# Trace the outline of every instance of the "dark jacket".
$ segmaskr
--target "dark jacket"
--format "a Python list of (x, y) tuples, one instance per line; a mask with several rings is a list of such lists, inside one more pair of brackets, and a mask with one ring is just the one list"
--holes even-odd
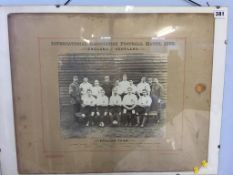
[(102, 87), (104, 89), (105, 93), (106, 96), (109, 97), (113, 94), (112, 93), (113, 86), (111, 82), (103, 82)]
[(74, 99), (74, 101), (70, 103), (79, 102), (81, 101), (81, 90), (79, 86), (80, 86), (79, 83), (72, 82), (69, 86), (69, 94), (73, 101)]

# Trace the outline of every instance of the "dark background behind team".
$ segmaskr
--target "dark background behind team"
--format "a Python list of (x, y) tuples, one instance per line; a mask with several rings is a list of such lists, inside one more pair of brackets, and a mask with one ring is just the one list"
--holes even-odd
[(163, 100), (166, 101), (167, 77), (167, 69), (168, 63), (166, 57), (159, 57), (154, 55), (136, 54), (125, 55), (95, 54), (68, 54), (70, 55), (59, 56), (59, 78), (60, 100), (60, 105), (70, 105), (70, 97), (68, 93), (69, 84), (73, 81), (73, 76), (78, 75), (79, 79), (79, 83), (83, 83), (82, 82), (83, 77), (88, 77), (89, 82), (93, 84), (94, 80), (99, 79), (101, 86), (104, 80), (104, 76), (108, 75), (110, 76), (110, 80), (113, 84), (117, 80), (122, 80), (123, 73), (126, 73), (128, 77), (128, 80), (133, 80), (136, 85), (139, 83), (142, 76), (154, 78), (156, 77), (162, 85), (165, 93), (163, 93)]

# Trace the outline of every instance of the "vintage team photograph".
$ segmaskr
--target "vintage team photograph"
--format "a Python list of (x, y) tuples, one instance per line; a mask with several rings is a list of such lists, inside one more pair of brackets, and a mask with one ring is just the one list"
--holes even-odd
[(120, 137), (124, 138), (151, 137), (162, 137), (164, 134), (164, 121), (166, 117), (167, 83), (167, 58), (161, 55), (136, 53), (132, 54), (104, 54), (76, 53), (61, 55), (58, 58), (59, 84), (60, 116), (60, 124), (62, 133), (65, 138), (83, 138)]

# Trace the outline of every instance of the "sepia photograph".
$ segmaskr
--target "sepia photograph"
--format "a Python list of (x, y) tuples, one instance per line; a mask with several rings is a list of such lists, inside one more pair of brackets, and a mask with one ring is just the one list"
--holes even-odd
[(80, 138), (93, 137), (99, 138), (100, 137), (161, 137), (164, 133), (163, 125), (166, 115), (166, 103), (167, 71), (167, 58), (161, 55), (139, 53), (129, 54), (111, 54), (107, 53), (103, 54), (77, 53), (79, 54), (72, 54), (60, 55), (58, 59), (59, 73), (60, 105), (61, 129), (65, 138), (69, 138), (76, 137)]
[(215, 24), (213, 13), (190, 13), (186, 10), (178, 14), (174, 11), (163, 11), (163, 8), (156, 8), (162, 13), (147, 13), (154, 7), (138, 7), (139, 13), (116, 13), (116, 8), (110, 13), (102, 13), (106, 10), (112, 10), (105, 7), (98, 13), (93, 13), (88, 6), (86, 13), (63, 13), (62, 10), (55, 14), (49, 13), (16, 13), (8, 15), (10, 54), (14, 112), (15, 133), (19, 172), (23, 174), (60, 174), (130, 172), (183, 172), (192, 171), (194, 166), (207, 159), (212, 150), (208, 147), (210, 138), (217, 136), (215, 132), (210, 134), (212, 119), (220, 119), (218, 115), (213, 116), (211, 111), (212, 93), (213, 68), (218, 68), (221, 63), (213, 65), (213, 47)]

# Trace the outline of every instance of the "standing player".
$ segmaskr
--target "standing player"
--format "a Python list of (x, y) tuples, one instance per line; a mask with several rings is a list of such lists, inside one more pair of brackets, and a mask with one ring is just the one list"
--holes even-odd
[(101, 93), (97, 98), (96, 103), (97, 107), (96, 114), (98, 119), (96, 120), (99, 121), (99, 125), (100, 127), (104, 127), (106, 119), (108, 112), (108, 105), (109, 101), (107, 95), (106, 97), (105, 92), (102, 88)]
[(107, 97), (110, 97), (112, 95), (112, 91), (113, 87), (111, 80), (110, 82), (110, 77), (109, 76), (105, 76), (104, 79), (104, 83), (103, 81), (102, 87), (104, 90)]
[(145, 88), (142, 92), (142, 96), (140, 96), (138, 102), (138, 106), (136, 108), (137, 122), (136, 126), (139, 126), (140, 122), (140, 115), (142, 119), (141, 127), (144, 127), (148, 117), (148, 112), (150, 111), (150, 107), (152, 102), (152, 100), (148, 93), (146, 89)]
[(136, 95), (132, 93), (132, 88), (130, 87), (128, 87), (128, 92), (123, 98), (122, 104), (123, 108), (123, 116), (122, 116), (126, 127), (127, 126), (132, 126), (132, 122), (135, 117), (135, 108), (137, 104), (137, 97)]
[(146, 81), (146, 77), (142, 77), (141, 80), (141, 81), (137, 86), (137, 91), (139, 96), (142, 95), (143, 88), (144, 90), (145, 88), (150, 95), (151, 88), (150, 90), (150, 86)]
[(153, 80), (152, 77), (149, 77), (147, 80), (147, 81), (150, 86), (150, 88), (152, 88), (152, 84)]
[(120, 91), (122, 92), (122, 97), (127, 94), (127, 89), (130, 85), (129, 81), (127, 79), (127, 74), (123, 74), (122, 80), (123, 81), (119, 82)]
[(95, 80), (94, 82), (94, 86), (92, 88), (92, 95), (96, 98), (101, 94), (101, 90), (103, 89), (100, 85), (98, 80)]
[(116, 80), (114, 85), (114, 89), (118, 92), (116, 93), (121, 96), (122, 94), (122, 93), (119, 83), (121, 82), (118, 80)]
[(137, 87), (134, 85), (133, 80), (129, 80), (129, 87), (133, 88), (132, 89), (132, 92), (133, 94), (137, 94)]
[(71, 103), (73, 106), (74, 115), (76, 116), (79, 111), (80, 113), (81, 105), (81, 92), (79, 86), (78, 80), (78, 76), (73, 76), (73, 81), (69, 86), (69, 94), (71, 99)]
[(96, 100), (93, 96), (92, 93), (91, 89), (87, 89), (87, 94), (83, 96), (82, 97), (82, 102), (83, 100), (82, 107), (82, 111), (81, 109), (82, 115), (81, 113), (82, 118), (86, 120), (86, 126), (88, 127), (89, 125), (93, 125), (94, 121), (95, 112)]
[(159, 82), (157, 78), (154, 78), (152, 82), (151, 91), (151, 96), (152, 100), (151, 111), (157, 111), (157, 117), (156, 122), (159, 122), (160, 121), (161, 105), (162, 100), (160, 99), (162, 99), (163, 87)]
[(82, 96), (87, 94), (87, 90), (90, 89), (92, 89), (92, 85), (88, 82), (88, 78), (86, 76), (85, 78), (84, 76), (83, 81), (80, 85), (81, 92)]
[(112, 97), (111, 95), (109, 105), (110, 107), (109, 112), (110, 120), (112, 125), (120, 125), (121, 119), (121, 98), (119, 94), (118, 95), (118, 91), (115, 87), (113, 90)]
[(154, 78), (152, 82), (152, 86), (151, 93), (152, 94), (158, 97), (158, 99), (161, 99), (162, 98), (163, 88), (163, 87), (159, 82), (157, 78)]

